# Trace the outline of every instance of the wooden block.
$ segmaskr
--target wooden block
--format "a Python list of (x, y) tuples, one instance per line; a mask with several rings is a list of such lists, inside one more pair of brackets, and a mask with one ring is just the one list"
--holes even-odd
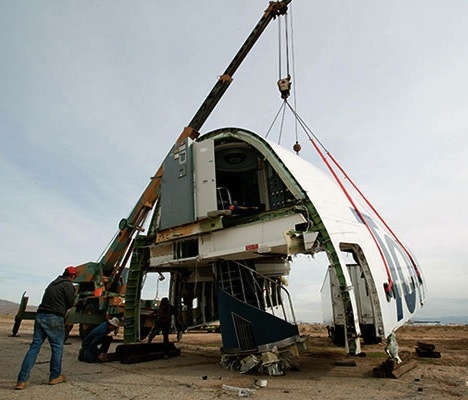
[(425, 351), (433, 352), (435, 350), (435, 346), (434, 344), (430, 344), (422, 342), (417, 342), (417, 345), (420, 350)]
[(394, 369), (393, 371), (389, 371), (389, 377), (395, 379), (399, 378), (404, 374), (408, 372), (417, 367), (417, 364), (415, 360), (412, 359), (408, 361), (400, 364), (398, 364), (398, 368)]

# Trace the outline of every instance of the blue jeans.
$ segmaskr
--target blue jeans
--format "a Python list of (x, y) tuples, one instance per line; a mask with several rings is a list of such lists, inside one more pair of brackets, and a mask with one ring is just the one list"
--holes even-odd
[(33, 338), (29, 349), (24, 358), (18, 377), (17, 382), (25, 382), (29, 380), (31, 371), (35, 363), (41, 348), (46, 338), (48, 339), (51, 348), (50, 371), (49, 380), (57, 378), (61, 375), (61, 368), (65, 330), (64, 322), (63, 318), (53, 314), (38, 313), (35, 320)]

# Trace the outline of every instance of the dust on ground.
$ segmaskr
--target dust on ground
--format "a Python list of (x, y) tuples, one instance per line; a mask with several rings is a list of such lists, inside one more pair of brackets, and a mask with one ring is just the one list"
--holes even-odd
[[(0, 399), (27, 399), (48, 400), (59, 397), (64, 400), (145, 399), (230, 399), (239, 397), (239, 392), (223, 389), (223, 385), (255, 390), (249, 394), (251, 398), (275, 400), (289, 398), (324, 399), (433, 399), (468, 398), (468, 326), (422, 326), (410, 325), (400, 328), (396, 333), (401, 352), (411, 353), (414, 367), (398, 379), (375, 378), (371, 372), (385, 360), (384, 344), (366, 345), (362, 347), (365, 357), (352, 357), (357, 366), (339, 366), (336, 362), (349, 359), (344, 350), (331, 344), (323, 325), (301, 325), (301, 333), (308, 336), (307, 349), (295, 363), (295, 367), (283, 376), (261, 376), (230, 371), (221, 367), (221, 334), (203, 332), (187, 333), (176, 346), (181, 349), (181, 355), (167, 360), (157, 360), (135, 364), (122, 364), (118, 362), (99, 364), (80, 363), (76, 358), (81, 344), (77, 333), (74, 329), (64, 348), (63, 371), (68, 377), (67, 383), (54, 386), (47, 385), (50, 352), (47, 342), (43, 347), (31, 375), (31, 387), (22, 391), (13, 390), (20, 364), (32, 338), (32, 321), (23, 321), (17, 338), (9, 337), (13, 324), (13, 315), (0, 315), (0, 343), (2, 356), (0, 360)], [(416, 356), (415, 348), (418, 341), (434, 344), (442, 358), (421, 358)], [(257, 379), (267, 380), (265, 388), (255, 388), (254, 384)], [(118, 336), (110, 348), (112, 352), (121, 342)]]

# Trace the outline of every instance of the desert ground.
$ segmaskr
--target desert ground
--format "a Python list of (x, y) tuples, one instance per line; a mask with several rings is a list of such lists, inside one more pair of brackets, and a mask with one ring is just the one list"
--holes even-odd
[[(301, 325), (301, 334), (308, 335), (307, 349), (295, 363), (295, 367), (282, 376), (265, 376), (226, 370), (220, 365), (221, 334), (204, 332), (188, 333), (176, 345), (181, 351), (181, 356), (133, 364), (122, 364), (117, 361), (99, 364), (88, 364), (79, 362), (76, 357), (81, 343), (75, 327), (64, 348), (63, 373), (67, 375), (67, 382), (56, 386), (47, 385), (50, 352), (47, 342), (43, 347), (32, 372), (29, 388), (18, 392), (13, 389), (21, 362), (32, 338), (32, 321), (23, 321), (17, 337), (9, 337), (13, 324), (13, 315), (0, 315), (0, 399), (19, 399), (48, 400), (58, 398), (63, 400), (108, 399), (130, 400), (139, 399), (231, 399), (241, 395), (262, 399), (380, 399), (468, 399), (468, 326), (410, 325), (401, 328), (396, 332), (401, 353), (412, 358), (403, 363), (409, 370), (396, 379), (373, 377), (373, 369), (385, 362), (384, 344), (363, 346), (366, 357), (348, 357), (343, 349), (332, 345), (323, 325)], [(416, 355), (415, 348), (418, 341), (434, 344), (441, 358), (423, 358)], [(266, 381), (266, 386), (262, 388), (255, 387), (255, 382), (260, 379)], [(355, 362), (355, 366), (338, 365), (352, 358)], [(110, 350), (122, 343), (118, 334)], [(252, 390), (237, 391), (226, 389), (226, 386)]]

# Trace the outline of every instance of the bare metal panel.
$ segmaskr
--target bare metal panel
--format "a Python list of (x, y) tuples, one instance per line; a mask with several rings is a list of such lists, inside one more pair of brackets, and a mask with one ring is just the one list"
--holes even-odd
[(162, 179), (161, 192), (161, 213), (160, 228), (163, 229), (191, 222), (194, 220), (193, 178), (193, 170), (191, 146), (190, 147), (188, 138), (179, 144), (174, 146), (173, 150), (169, 153), (164, 162), (164, 174)]

